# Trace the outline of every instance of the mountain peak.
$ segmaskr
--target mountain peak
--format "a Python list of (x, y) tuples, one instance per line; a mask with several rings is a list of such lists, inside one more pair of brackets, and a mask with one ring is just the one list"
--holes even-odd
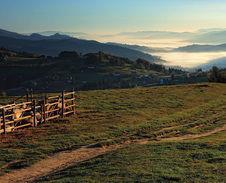
[(59, 33), (56, 33), (48, 37), (50, 39), (70, 39), (71, 37), (67, 35), (63, 35)]
[(32, 33), (29, 37), (29, 39), (34, 40), (41, 40), (46, 38), (46, 37), (41, 35), (37, 33)]

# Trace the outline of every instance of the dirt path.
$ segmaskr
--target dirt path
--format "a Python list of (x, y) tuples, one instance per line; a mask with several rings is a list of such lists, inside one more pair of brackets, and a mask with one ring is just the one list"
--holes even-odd
[[(74, 150), (69, 150), (60, 152), (46, 158), (35, 164), (28, 167), (17, 170), (15, 170), (0, 177), (0, 183), (8, 183), (27, 182), (32, 181), (36, 179), (67, 168), (76, 164), (107, 153), (117, 149), (123, 147), (133, 144), (143, 144), (150, 143), (150, 139), (143, 139), (141, 140), (136, 140), (128, 142), (107, 147), (96, 147), (93, 145), (84, 146), (78, 149)], [(223, 127), (219, 128), (219, 127), (211, 131), (202, 134), (192, 135), (191, 134), (178, 137), (162, 138), (158, 139), (161, 141), (180, 140), (198, 138), (207, 136), (221, 131), (226, 130), (226, 123)]]
[(178, 140), (192, 139), (197, 138), (208, 136), (216, 133), (222, 131), (226, 130), (226, 124), (222, 127), (218, 127), (211, 131), (201, 134), (189, 134), (182, 136), (178, 137), (162, 138), (161, 141)]

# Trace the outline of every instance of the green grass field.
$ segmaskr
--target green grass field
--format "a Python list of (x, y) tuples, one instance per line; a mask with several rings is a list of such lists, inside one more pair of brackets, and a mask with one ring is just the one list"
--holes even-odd
[[(42, 125), (37, 128), (29, 128), (13, 132), (5, 137), (1, 136), (0, 141), (0, 167), (17, 160), (22, 160), (19, 163), (0, 169), (0, 174), (32, 164), (44, 158), (48, 155), (67, 149), (75, 149), (95, 142), (101, 146), (105, 146), (134, 139), (150, 138), (156, 141), (160, 135), (166, 137), (172, 136), (172, 132), (177, 132), (174, 136), (203, 133), (225, 124), (226, 98), (226, 84), (203, 83), (202, 84), (166, 86), (158, 87), (112, 90), (101, 90), (81, 92), (76, 92), (76, 114), (65, 119), (61, 119)], [(118, 150), (107, 155), (102, 156), (81, 164), (73, 169), (58, 173), (48, 179), (60, 182), (75, 182), (84, 180), (84, 182), (103, 180), (99, 182), (121, 181), (122, 182), (132, 181), (137, 182), (153, 181), (157, 182), (172, 181), (179, 181), (186, 182), (187, 179), (193, 182), (205, 182), (206, 179), (210, 182), (223, 182), (223, 165), (225, 145), (225, 133), (222, 132), (213, 136), (192, 140), (188, 140), (181, 142), (156, 142), (146, 145), (136, 145)], [(6, 103), (12, 99), (2, 97), (0, 100)], [(166, 127), (172, 127), (170, 129), (157, 132)]]
[(154, 142), (144, 145), (135, 145), (117, 150), (108, 154), (100, 156), (91, 160), (81, 163), (74, 167), (54, 174), (36, 182), (224, 182), (226, 177), (225, 174), (226, 169), (225, 164), (226, 159), (225, 150), (226, 150), (225, 143), (226, 133), (222, 132), (205, 138), (181, 141), (161, 142)]

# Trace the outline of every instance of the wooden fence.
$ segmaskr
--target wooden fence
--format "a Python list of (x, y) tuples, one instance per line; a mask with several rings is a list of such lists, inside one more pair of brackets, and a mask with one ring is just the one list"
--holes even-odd
[(20, 103), (18, 104), (11, 104), (3, 106), (0, 107), (0, 134), (2, 133), (7, 134), (7, 132), (11, 132), (17, 129), (26, 127), (31, 126), (35, 127), (39, 124), (45, 123), (51, 120), (61, 117), (65, 117), (67, 115), (76, 113), (75, 112), (75, 94), (74, 89), (71, 90), (73, 91), (69, 92), (62, 91), (61, 95), (57, 96), (49, 97), (47, 95), (43, 96), (43, 99), (39, 101), (34, 100)]

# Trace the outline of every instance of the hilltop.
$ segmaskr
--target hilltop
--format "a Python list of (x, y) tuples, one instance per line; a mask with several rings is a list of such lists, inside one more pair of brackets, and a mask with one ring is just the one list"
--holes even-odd
[(214, 45), (206, 45), (192, 44), (194, 45), (190, 45), (182, 47), (177, 48), (172, 50), (174, 52), (217, 52), (226, 51), (226, 44)]
[[(159, 64), (151, 63), (143, 59), (138, 59), (134, 61), (124, 57), (119, 57), (102, 52), (81, 54), (75, 51), (63, 51), (56, 57), (47, 56), (43, 55), (39, 56), (23, 52), (12, 52), (13, 51), (2, 49), (6, 51), (1, 59), (0, 66), (1, 86), (1, 90), (15, 89), (18, 90), (29, 88), (46, 92), (58, 91), (63, 89), (67, 90), (73, 87), (76, 90), (82, 90), (116, 88), (114, 89), (123, 88), (131, 88), (139, 86), (148, 86), (168, 84), (175, 84), (187, 82), (195, 82), (206, 81), (207, 79), (206, 73), (199, 72), (194, 75), (181, 70), (172, 68), (166, 69), (163, 65)], [(8, 54), (13, 53), (13, 55)]]

